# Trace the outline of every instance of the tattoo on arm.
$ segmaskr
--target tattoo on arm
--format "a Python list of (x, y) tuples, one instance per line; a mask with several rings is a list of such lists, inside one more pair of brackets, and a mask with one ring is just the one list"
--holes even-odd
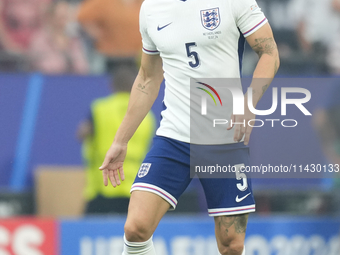
[[(262, 92), (259, 98), (260, 100), (269, 86), (269, 84), (265, 84), (267, 85), (262, 86)], [(258, 90), (253, 89), (252, 92), (253, 90), (253, 95), (256, 94)]]
[(140, 83), (139, 83), (136, 88), (137, 90), (143, 93), (148, 95), (148, 94), (145, 90), (145, 85), (143, 85)]
[(229, 216), (221, 216), (217, 219), (219, 228), (222, 232), (223, 230), (225, 234), (228, 235), (230, 227), (233, 226), (234, 226), (235, 230), (236, 233), (240, 234), (245, 233), (247, 224), (248, 216), (247, 214), (243, 214), (245, 215)]
[(252, 47), (252, 48), (258, 55), (260, 57), (264, 54), (271, 55), (269, 56), (274, 56), (275, 52), (277, 48), (276, 44), (273, 38), (257, 38), (259, 39), (255, 39), (255, 44), (250, 46)]
[(262, 93), (261, 98), (269, 86), (269, 84), (267, 84), (263, 86), (262, 89)]
[(269, 86), (269, 84), (265, 84), (267, 85), (262, 86), (262, 92), (259, 99), (261, 99), (263, 96), (265, 92)]

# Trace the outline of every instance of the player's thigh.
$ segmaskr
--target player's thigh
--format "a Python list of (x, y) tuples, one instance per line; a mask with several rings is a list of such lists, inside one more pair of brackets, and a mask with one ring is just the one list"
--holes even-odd
[(175, 209), (179, 198), (191, 181), (189, 169), (189, 145), (175, 140), (163, 137), (155, 137), (153, 145), (151, 149), (146, 156), (138, 172), (134, 183), (131, 188), (132, 195), (131, 196), (127, 221), (125, 227), (125, 234), (128, 241), (145, 241), (150, 238), (164, 214), (170, 209)]
[(153, 193), (146, 191), (141, 191), (137, 190), (132, 192), (129, 206), (127, 219), (125, 225), (125, 234), (128, 241), (140, 242), (148, 240), (150, 238), (157, 227), (161, 219), (164, 215), (170, 208), (170, 204), (159, 196)]
[(215, 223), (215, 233), (218, 246), (219, 249), (222, 254), (241, 254), (244, 246), (245, 235), (248, 219), (248, 214), (240, 214), (236, 215), (230, 215), (218, 216), (214, 217)]

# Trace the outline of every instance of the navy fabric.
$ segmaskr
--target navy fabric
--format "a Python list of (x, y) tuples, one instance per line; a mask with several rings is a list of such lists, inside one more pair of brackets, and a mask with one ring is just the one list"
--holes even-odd
[[(148, 184), (153, 185), (170, 194), (178, 200), (191, 181), (190, 172), (190, 144), (182, 142), (166, 137), (156, 136), (153, 141), (153, 145), (142, 164), (151, 164), (147, 173), (142, 177), (136, 177), (134, 184)], [(247, 189), (243, 191), (238, 190), (237, 183), (242, 184), (243, 180), (237, 180), (234, 172), (235, 178), (199, 178), (203, 187), (207, 201), (208, 209), (243, 207), (255, 204), (252, 192), (251, 184), (251, 180), (247, 177)], [(219, 145), (211, 151), (218, 150), (220, 156), (223, 157), (223, 162), (227, 162), (231, 165), (240, 164), (249, 165), (249, 148), (242, 143)], [(236, 202), (236, 197), (241, 198), (249, 193), (249, 195), (241, 201)]]

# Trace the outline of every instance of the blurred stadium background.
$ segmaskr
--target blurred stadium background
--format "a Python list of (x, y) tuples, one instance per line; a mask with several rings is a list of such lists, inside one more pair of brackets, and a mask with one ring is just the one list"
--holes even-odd
[[(0, 0), (0, 211), (0, 255), (121, 255), (123, 227), (125, 214), (88, 216), (84, 215), (85, 200), (83, 196), (85, 176), (81, 152), (81, 144), (77, 139), (76, 134), (79, 123), (88, 117), (90, 104), (95, 99), (109, 94), (110, 75), (104, 57), (96, 51), (93, 41), (77, 21), (79, 7), (83, 2), (76, 0), (64, 2), (56, 19), (51, 21), (52, 0)], [(254, 130), (251, 141), (253, 165), (258, 165), (264, 162), (275, 165), (295, 163), (300, 164), (340, 164), (339, 121), (331, 124), (335, 130), (332, 144), (327, 132), (318, 118), (320, 112), (332, 111), (332, 117), (340, 119), (340, 79), (340, 0), (257, 0), (270, 22), (277, 41), (281, 58), (281, 66), (277, 77), (292, 79), (291, 83), (311, 90), (312, 99), (307, 105), (314, 117), (303, 118), (293, 111), (289, 117), (299, 116), (299, 127), (292, 131), (267, 127)], [(339, 175), (332, 173), (315, 178), (295, 179), (253, 179), (253, 187), (257, 203), (257, 212), (250, 216), (246, 242), (247, 255), (340, 255), (340, 188)], [(159, 255), (208, 255), (217, 254), (212, 220), (207, 216), (205, 200), (197, 181), (194, 180), (180, 200), (176, 211), (170, 212), (161, 223), (154, 236), (156, 248)], [(58, 40), (54, 33), (60, 33), (50, 24), (64, 21), (62, 39), (73, 42), (61, 51), (55, 50), (49, 42)], [(243, 76), (249, 77), (258, 58), (247, 46), (243, 62)], [(163, 93), (163, 87), (152, 109), (159, 122)], [(260, 107), (272, 103), (268, 92), (263, 98)]]

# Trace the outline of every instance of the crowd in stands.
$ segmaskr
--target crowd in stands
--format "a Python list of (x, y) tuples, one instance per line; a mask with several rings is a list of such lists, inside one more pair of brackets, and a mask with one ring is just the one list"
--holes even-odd
[(312, 64), (310, 73), (314, 73), (323, 75), (332, 74), (340, 74), (340, 5), (340, 0), (295, 0), (290, 1), (291, 11), (295, 20), (296, 30), (301, 51), (306, 56), (307, 56)]
[(40, 71), (44, 73), (58, 74), (63, 73), (86, 73), (89, 71), (88, 62), (84, 48), (82, 39), (75, 28), (76, 24), (75, 16), (77, 11), (66, 1), (38, 0), (0, 0), (0, 7), (0, 67), (1, 71), (19, 71), (23, 72), (36, 71)]
[(5, 72), (32, 72), (37, 71), (50, 74), (61, 74), (65, 73), (84, 74), (107, 71), (108, 58), (124, 57), (136, 57), (141, 48), (141, 42), (138, 30), (138, 18), (141, 0), (133, 0), (129, 1), (123, 0), (86, 0), (82, 1), (60, 0), (0, 0), (0, 71)]
[[(75, 74), (104, 73), (121, 57), (128, 57), (135, 58), (140, 52), (141, 44), (138, 29), (138, 14), (142, 0), (0, 0), (0, 72), (27, 72), (38, 71), (50, 74), (74, 73)], [(274, 2), (284, 3), (294, 18), (295, 29), (288, 34), (282, 31), (274, 29), (282, 57), (281, 62), (285, 62), (287, 54), (293, 47), (299, 54), (299, 65), (305, 65), (300, 74), (340, 74), (340, 0), (275, 0), (271, 1), (259, 0), (259, 4), (265, 9), (266, 5), (274, 4)], [(288, 59), (287, 65), (283, 64), (281, 68), (282, 74), (289, 74), (289, 70), (285, 71), (284, 68), (294, 65), (294, 60)], [(288, 37), (296, 37), (295, 41)]]

